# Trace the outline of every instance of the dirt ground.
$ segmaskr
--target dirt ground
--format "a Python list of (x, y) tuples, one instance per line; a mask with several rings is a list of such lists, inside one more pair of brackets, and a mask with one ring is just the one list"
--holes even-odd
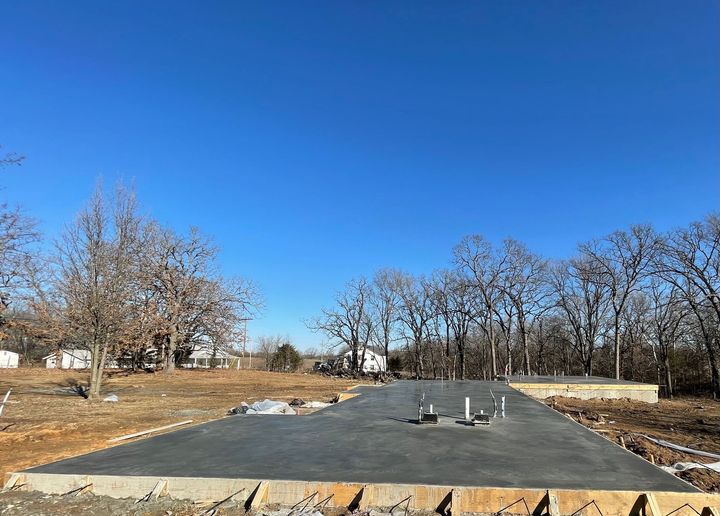
[[(296, 397), (308, 401), (330, 401), (337, 393), (356, 385), (358, 381), (343, 380), (312, 374), (293, 374), (246, 370), (182, 370), (173, 374), (112, 372), (104, 382), (103, 393), (117, 395), (120, 402), (90, 402), (72, 391), (73, 387), (87, 382), (89, 374), (82, 372), (28, 368), (0, 370), (0, 397), (12, 387), (12, 392), (0, 419), (0, 474), (18, 470), (107, 447), (107, 439), (191, 419), (193, 424), (223, 417), (229, 409), (245, 401), (249, 403), (267, 398), (290, 402)], [(311, 411), (300, 409), (300, 415)]]
[[(624, 446), (631, 451), (658, 465), (671, 466), (679, 462), (690, 462), (709, 463), (717, 460), (675, 451), (658, 445), (642, 436), (648, 436), (702, 451), (720, 454), (720, 403), (707, 398), (682, 398), (671, 400), (661, 400), (656, 405), (626, 399), (618, 400), (601, 399), (587, 400), (559, 397), (544, 400), (547, 404), (616, 443)], [(707, 469), (692, 469), (676, 475), (707, 492), (720, 493), (720, 473)]]

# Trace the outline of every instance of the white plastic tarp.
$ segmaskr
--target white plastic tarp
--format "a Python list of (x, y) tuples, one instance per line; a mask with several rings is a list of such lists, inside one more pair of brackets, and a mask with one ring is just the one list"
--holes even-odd
[(251, 405), (243, 404), (244, 412), (246, 414), (276, 414), (295, 415), (296, 413), (294, 409), (290, 407), (288, 403), (266, 399), (263, 401), (255, 402)]
[(674, 464), (673, 466), (659, 466), (664, 470), (671, 473), (676, 473), (692, 469), (702, 468), (720, 472), (720, 462), (709, 463), (707, 464), (703, 464), (695, 462), (682, 462)]

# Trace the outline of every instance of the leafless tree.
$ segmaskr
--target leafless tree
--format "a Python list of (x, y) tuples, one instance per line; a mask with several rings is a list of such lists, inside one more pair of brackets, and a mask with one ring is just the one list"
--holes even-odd
[[(21, 165), (25, 158), (25, 157), (17, 153), (13, 152), (6, 152), (0, 156), (0, 169), (7, 167), (13, 166), (17, 166)], [(0, 145), (0, 149), (2, 148)]]
[(495, 378), (498, 374), (496, 336), (495, 331), (494, 316), (496, 312), (496, 306), (502, 294), (501, 286), (502, 276), (505, 266), (505, 258), (497, 253), (489, 242), (479, 235), (473, 235), (464, 238), (453, 250), (455, 264), (462, 270), (466, 271), (473, 280), (481, 301), (485, 309), (477, 313), (484, 315), (479, 321), (488, 338), (490, 346), (492, 377)]
[(582, 363), (585, 374), (592, 375), (593, 367), (594, 350), (603, 331), (606, 323), (606, 315), (609, 308), (610, 298), (609, 292), (602, 277), (603, 269), (592, 256), (582, 256), (556, 264), (551, 273), (551, 281), (558, 309), (563, 315), (571, 330), (573, 337), (573, 346)]
[(403, 324), (406, 331), (406, 339), (411, 345), (415, 376), (419, 379), (424, 377), (424, 345), (429, 339), (429, 324), (435, 314), (432, 299), (432, 288), (430, 282), (423, 277), (417, 278), (411, 275), (405, 274), (401, 280), (400, 294), (401, 302), (399, 313), (399, 319)]
[(525, 374), (532, 374), (531, 369), (529, 345), (529, 325), (545, 308), (545, 303), (549, 296), (549, 292), (547, 280), (547, 263), (539, 256), (534, 254), (522, 243), (512, 239), (506, 239), (504, 243), (504, 252), (507, 259), (507, 263), (501, 284), (503, 292), (514, 308), (519, 333), (523, 348), (523, 357)]
[(671, 365), (672, 354), (681, 336), (681, 325), (689, 314), (687, 307), (682, 301), (682, 295), (678, 288), (671, 284), (654, 278), (649, 288), (651, 305), (650, 330), (653, 346), (653, 351), (659, 371), (661, 368), (664, 373), (665, 391), (668, 398), (673, 398), (673, 379)]
[(278, 348), (284, 344), (290, 344), (290, 337), (277, 335), (278, 336), (262, 336), (258, 338), (258, 355), (262, 357), (265, 361), (265, 369), (269, 371), (271, 368), (271, 357), (277, 352)]
[(88, 206), (80, 214), (75, 222), (67, 227), (56, 246), (56, 262), (57, 272), (54, 288), (58, 303), (53, 311), (62, 340), (79, 343), (91, 351), (91, 374), (88, 395), (91, 399), (99, 398), (105, 364), (110, 348), (122, 337), (131, 318), (131, 312), (126, 301), (131, 297), (132, 275), (138, 254), (139, 232), (142, 221), (138, 214), (134, 195), (119, 186), (111, 204), (105, 202), (101, 189), (97, 189)]
[(389, 359), (389, 349), (395, 338), (394, 331), (397, 323), (400, 298), (399, 291), (401, 284), (400, 273), (391, 269), (381, 269), (375, 274), (369, 301), (369, 307), (372, 319), (373, 339), (383, 350), (385, 356), (386, 364)]
[(0, 318), (10, 305), (14, 295), (31, 287), (30, 278), (33, 268), (37, 266), (38, 251), (35, 246), (40, 237), (34, 221), (26, 216), (18, 209), (10, 209), (5, 205), (0, 205)]
[(718, 341), (720, 337), (720, 216), (712, 212), (703, 221), (691, 223), (688, 228), (682, 228), (672, 231), (661, 243), (659, 253), (655, 262), (655, 270), (659, 277), (676, 287), (696, 318), (708, 356), (711, 371), (712, 389), (715, 398), (720, 397), (720, 371), (718, 361)]
[(371, 295), (371, 286), (366, 279), (361, 277), (348, 283), (343, 291), (336, 296), (336, 306), (330, 309), (322, 309), (322, 315), (308, 323), (309, 329), (323, 333), (338, 343), (347, 345), (351, 352), (351, 367), (354, 371), (358, 371), (365, 357), (358, 354), (364, 353), (372, 333), (372, 323), (369, 312), (369, 302)]
[(657, 248), (657, 237), (654, 230), (648, 225), (631, 226), (630, 231), (617, 231), (600, 240), (595, 240), (580, 246), (582, 252), (592, 257), (602, 272), (602, 276), (610, 292), (612, 315), (614, 347), (614, 360), (615, 378), (621, 379), (621, 346), (620, 348), (622, 314), (630, 295), (637, 290), (639, 282), (649, 274), (654, 254)]

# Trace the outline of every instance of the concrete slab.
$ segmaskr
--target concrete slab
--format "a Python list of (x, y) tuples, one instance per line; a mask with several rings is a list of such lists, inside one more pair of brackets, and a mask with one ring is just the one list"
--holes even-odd
[(543, 376), (534, 375), (530, 376), (524, 375), (512, 375), (501, 378), (508, 379), (513, 383), (518, 382), (516, 383), (561, 384), (594, 385), (626, 385), (647, 386), (651, 385), (645, 383), (601, 377), (593, 376), (565, 376), (561, 375), (553, 376), (549, 375)]
[[(391, 483), (512, 488), (659, 491), (692, 493), (698, 490), (501, 382), (479, 382), (399, 381), (385, 387), (360, 388), (361, 395), (308, 416), (235, 416), (31, 469), (27, 472), (84, 475), (116, 475), (181, 477), (248, 478), (334, 482)], [(463, 424), (465, 396), (471, 397), (471, 412), (492, 411), (491, 387), (499, 401), (505, 395), (507, 419), (494, 418), (490, 426), (470, 427)], [(417, 417), (417, 400), (423, 395), (440, 415), (439, 425), (417, 425), (410, 422)]]
[(648, 403), (658, 403), (658, 385), (637, 382), (590, 376), (529, 376), (515, 375), (504, 378), (510, 381), (510, 385), (524, 393), (542, 399), (554, 396), (561, 396), (585, 399), (594, 399), (598, 398), (615, 399), (627, 398)]

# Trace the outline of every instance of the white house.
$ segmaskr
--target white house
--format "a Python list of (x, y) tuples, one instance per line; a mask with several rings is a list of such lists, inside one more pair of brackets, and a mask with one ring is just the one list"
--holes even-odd
[(226, 369), (230, 367), (230, 363), (238, 357), (231, 355), (225, 351), (218, 349), (213, 352), (212, 347), (202, 346), (193, 350), (186, 361), (183, 363), (183, 367), (188, 368), (205, 368), (216, 367)]
[(19, 355), (14, 352), (4, 350), (0, 350), (0, 368), (17, 368), (19, 363)]
[[(387, 370), (386, 358), (381, 354), (375, 352), (369, 348), (365, 349), (361, 348), (358, 351), (358, 361), (363, 360), (360, 369), (364, 372), (383, 372)], [(350, 368), (352, 361), (352, 351), (349, 350), (343, 354), (340, 358), (343, 367)], [(365, 351), (364, 356), (364, 361), (363, 358), (363, 351)]]
[(77, 349), (62, 349), (43, 358), (46, 363), (46, 368), (77, 369), (83, 369), (91, 367), (91, 354), (89, 350)]

